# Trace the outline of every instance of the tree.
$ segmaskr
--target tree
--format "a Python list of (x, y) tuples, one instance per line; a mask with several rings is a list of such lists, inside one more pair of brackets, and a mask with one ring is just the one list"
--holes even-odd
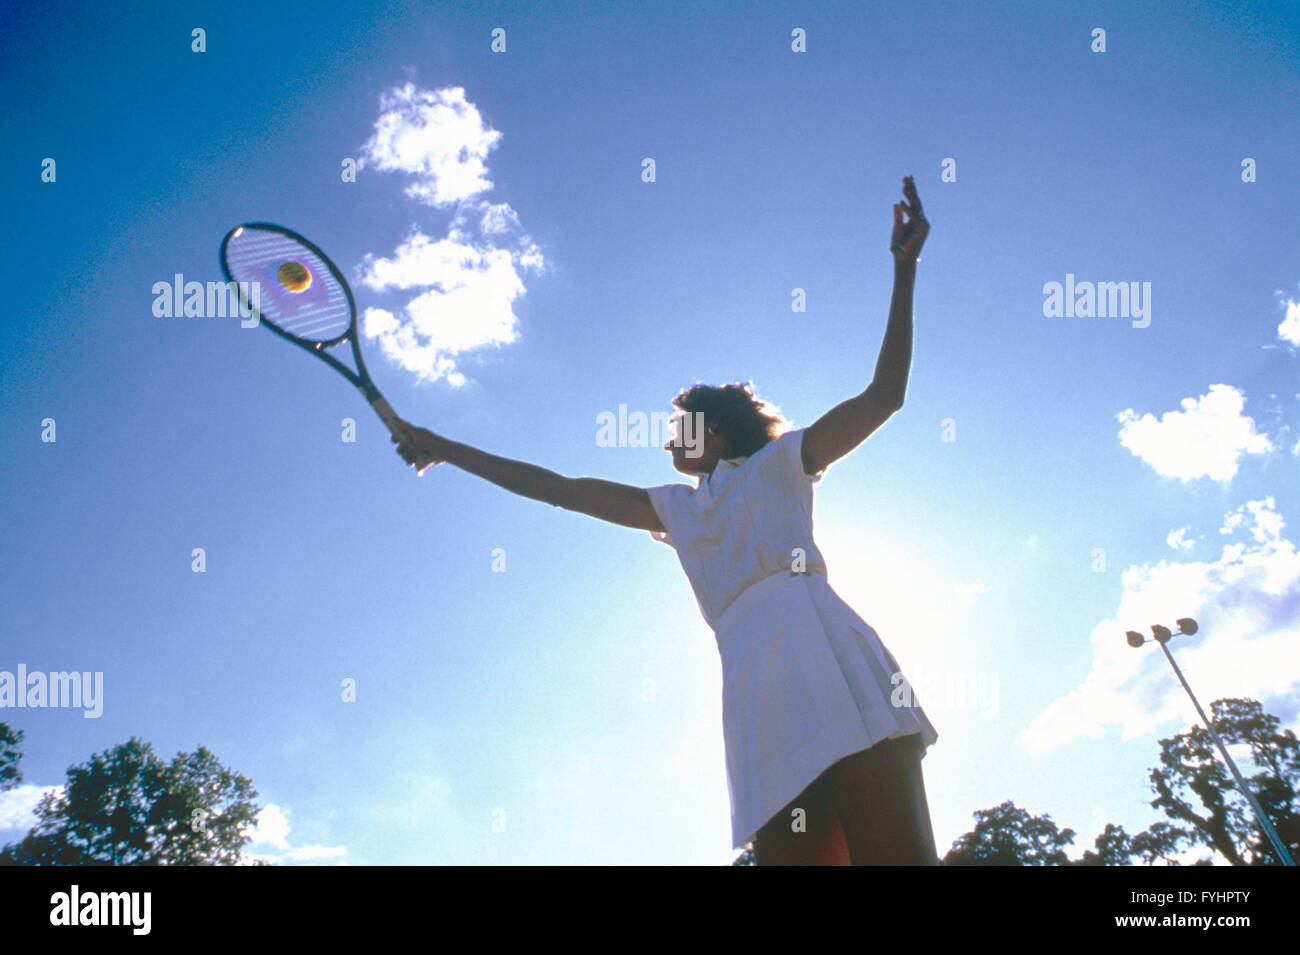
[(0, 792), (16, 787), (22, 781), (22, 775), (18, 765), (22, 755), (19, 747), (24, 737), (23, 731), (13, 729), (6, 723), (0, 722)]
[[(1206, 729), (1195, 725), (1185, 733), (1161, 741), (1163, 768), (1151, 769), (1150, 780), (1157, 797), (1150, 803), (1175, 821), (1190, 824), (1190, 830), (1180, 830), (1186, 842), (1203, 844), (1224, 856), (1232, 865), (1269, 865), (1280, 864)], [(1279, 719), (1264, 712), (1259, 701), (1244, 699), (1222, 699), (1211, 703), (1211, 724), (1226, 746), (1248, 744), (1251, 761), (1261, 771), (1245, 778), (1261, 806), (1294, 857), (1300, 847), (1300, 807), (1297, 803), (1297, 786), (1300, 782), (1300, 741), (1290, 729), (1279, 732)], [(1198, 799), (1203, 813), (1196, 812), (1191, 799), (1193, 795)]]
[(1159, 860), (1169, 865), (1179, 865), (1175, 858), (1181, 845), (1190, 839), (1190, 833), (1163, 821), (1152, 824), (1148, 829), (1132, 838), (1130, 850), (1132, 855), (1148, 866), (1153, 865)]
[(1063, 848), (1073, 843), (1075, 832), (1070, 829), (1060, 830), (1048, 815), (1032, 816), (1008, 800), (993, 809), (974, 812), (976, 823), (974, 830), (960, 837), (943, 859), (944, 865), (1061, 865), (1070, 863)]
[(1133, 840), (1122, 827), (1107, 823), (1105, 828), (1094, 840), (1094, 850), (1086, 850), (1082, 858), (1072, 864), (1090, 866), (1121, 866), (1130, 864)]
[(37, 806), (38, 825), (19, 843), (7, 846), (0, 855), (1, 862), (31, 865), (158, 865), (237, 864), (259, 810), (252, 800), (258, 795), (247, 778), (222, 766), (211, 752), (202, 747), (192, 753), (180, 753), (168, 764), (154, 754), (151, 745), (132, 736), (131, 741), (92, 757), (86, 764), (69, 768), (64, 789), (46, 794)]

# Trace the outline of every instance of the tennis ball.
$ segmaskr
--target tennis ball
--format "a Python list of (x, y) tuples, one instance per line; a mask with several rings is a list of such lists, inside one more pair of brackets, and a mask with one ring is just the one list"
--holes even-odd
[(280, 285), (288, 291), (295, 293), (299, 293), (311, 286), (312, 278), (310, 271), (301, 263), (290, 261), (283, 264), (279, 267), (277, 278)]

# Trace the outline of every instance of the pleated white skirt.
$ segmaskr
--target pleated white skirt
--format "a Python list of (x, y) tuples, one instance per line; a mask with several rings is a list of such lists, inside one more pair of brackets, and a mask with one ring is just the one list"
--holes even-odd
[[(937, 733), (914, 696), (900, 691), (900, 667), (874, 631), (835, 593), (824, 576), (781, 573), (748, 587), (724, 612), (714, 628), (723, 667), (722, 710), (734, 849), (752, 841), (759, 829), (835, 762), (888, 738), (920, 734), (927, 747), (937, 741)], [(905, 705), (890, 704), (894, 695)]]

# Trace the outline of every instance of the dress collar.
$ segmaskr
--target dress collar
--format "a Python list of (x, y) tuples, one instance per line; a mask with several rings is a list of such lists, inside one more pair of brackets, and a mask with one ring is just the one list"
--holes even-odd
[(715, 477), (720, 479), (728, 473), (737, 469), (747, 460), (748, 455), (743, 455), (728, 459), (720, 459), (716, 464), (712, 472), (706, 476), (701, 476), (700, 481), (702, 483), (708, 482), (711, 486)]

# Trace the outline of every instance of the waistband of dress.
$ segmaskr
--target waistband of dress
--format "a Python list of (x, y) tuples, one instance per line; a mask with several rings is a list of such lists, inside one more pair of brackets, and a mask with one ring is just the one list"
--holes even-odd
[(743, 617), (747, 610), (773, 590), (777, 590), (783, 587), (792, 587), (811, 583), (829, 585), (827, 575), (812, 572), (806, 573), (791, 573), (787, 571), (780, 571), (751, 584), (731, 601), (718, 617), (715, 633), (719, 635), (725, 632), (730, 624), (738, 618)]

